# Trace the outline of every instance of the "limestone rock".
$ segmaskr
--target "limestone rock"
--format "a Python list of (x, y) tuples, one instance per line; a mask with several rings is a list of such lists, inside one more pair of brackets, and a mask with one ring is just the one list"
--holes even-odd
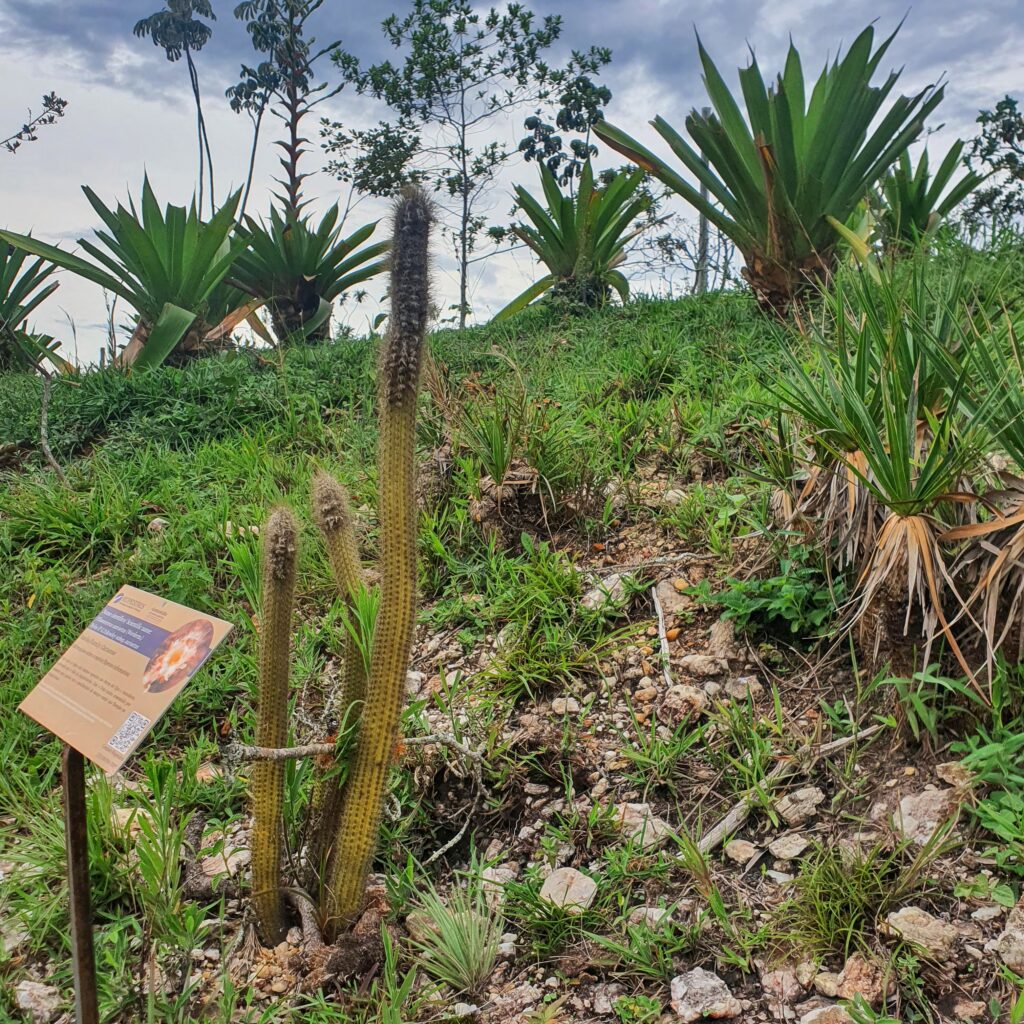
[(710, 677), (719, 676), (728, 669), (728, 663), (722, 659), (714, 656), (702, 654), (687, 654), (679, 662), (682, 671), (692, 676), (703, 677)]
[(837, 994), (840, 998), (852, 1000), (859, 993), (872, 1007), (877, 1007), (881, 1002), (883, 990), (883, 975), (879, 966), (869, 961), (859, 953), (854, 953), (847, 961), (838, 977)]
[(616, 806), (615, 821), (624, 836), (637, 842), (642, 849), (653, 850), (663, 846), (673, 833), (671, 826), (655, 814), (647, 803), (630, 803)]
[(956, 792), (951, 789), (933, 789), (906, 796), (901, 800), (894, 822), (896, 828), (904, 838), (920, 846), (926, 844), (944, 822), (955, 815), (959, 803)]
[(708, 699), (698, 687), (682, 684), (677, 684), (668, 689), (660, 704), (659, 720), (670, 727), (674, 727), (686, 720), (702, 713), (708, 707)]
[(830, 998), (834, 998), (838, 995), (839, 981), (839, 975), (833, 972), (825, 971), (816, 975), (813, 981), (813, 985), (816, 992), (820, 995)]
[(627, 583), (630, 579), (629, 575), (617, 573), (609, 576), (587, 592), (581, 599), (581, 605), (588, 610), (599, 611), (612, 611), (623, 605), (626, 599), (627, 591)]
[(672, 917), (669, 908), (644, 906), (634, 908), (630, 913), (627, 919), (628, 925), (639, 927), (646, 927), (652, 930), (656, 930), (661, 927)]
[(732, 994), (724, 982), (716, 974), (701, 968), (696, 968), (671, 980), (671, 1004), (680, 1021), (686, 1024), (707, 1018), (714, 1019), (724, 1019), (739, 1016), (742, 1011), (742, 1005)]
[(738, 864), (745, 865), (757, 855), (759, 851), (757, 846), (747, 840), (735, 839), (725, 845), (724, 850), (725, 855), (731, 860)]
[(691, 609), (694, 603), (693, 598), (689, 595), (682, 592), (689, 586), (689, 582), (681, 578), (674, 581), (663, 580), (656, 585), (656, 594), (665, 616), (670, 618), (675, 617)]
[(801, 856), (810, 845), (809, 840), (799, 833), (790, 833), (779, 837), (769, 844), (768, 849), (775, 858), (785, 861), (793, 860)]
[(563, 867), (552, 872), (545, 881), (540, 891), (540, 898), (574, 916), (581, 914), (590, 907), (597, 893), (597, 884), (593, 879), (573, 868)]
[(815, 1008), (800, 1018), (800, 1024), (853, 1024), (853, 1020), (845, 1008), (835, 1005)]
[(15, 987), (15, 1002), (19, 1010), (26, 1014), (33, 1024), (48, 1024), (59, 1014), (63, 1007), (63, 1000), (59, 991), (52, 986), (29, 980), (23, 980)]
[(798, 979), (794, 970), (787, 967), (765, 972), (761, 977), (761, 984), (764, 995), (774, 1006), (790, 1006), (803, 995), (803, 987)]
[(886, 919), (887, 926), (892, 933), (915, 945), (920, 947), (933, 957), (941, 959), (948, 957), (958, 936), (958, 931), (954, 926), (937, 918), (921, 908), (914, 906), (908, 906), (889, 914)]
[(748, 675), (730, 679), (725, 685), (725, 694), (735, 700), (745, 700), (749, 697), (755, 699), (763, 693), (763, 687), (756, 676)]
[(1020, 901), (1009, 914), (1003, 931), (992, 944), (993, 950), (997, 953), (1004, 964), (1018, 974), (1024, 974), (1024, 901)]
[(815, 786), (806, 786), (780, 798), (775, 805), (776, 809), (785, 821), (791, 826), (795, 827), (803, 824), (816, 815), (818, 806), (824, 802), (825, 796), (821, 789)]

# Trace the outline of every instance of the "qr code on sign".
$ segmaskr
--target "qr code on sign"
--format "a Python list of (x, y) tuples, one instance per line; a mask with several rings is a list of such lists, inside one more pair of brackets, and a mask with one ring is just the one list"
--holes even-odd
[(143, 735), (150, 724), (151, 720), (133, 711), (114, 735), (108, 742), (108, 746), (120, 754), (127, 754), (138, 739)]

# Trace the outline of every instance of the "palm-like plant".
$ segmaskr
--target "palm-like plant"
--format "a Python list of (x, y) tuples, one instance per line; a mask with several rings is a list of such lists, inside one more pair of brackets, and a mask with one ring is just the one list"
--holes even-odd
[(874, 35), (870, 26), (859, 35), (845, 56), (824, 67), (807, 100), (801, 56), (791, 44), (783, 73), (767, 88), (756, 59), (739, 72), (746, 116), (698, 39), (705, 85), (715, 111), (706, 116), (694, 109), (685, 121), (693, 146), (660, 116), (650, 123), (707, 191), (706, 196), (664, 161), (607, 120), (594, 127), (600, 137), (677, 192), (736, 244), (745, 260), (744, 273), (761, 305), (781, 312), (810, 279), (832, 269), (837, 235), (828, 218), (844, 224), (860, 201), (902, 151), (921, 133), (925, 119), (943, 98), (943, 87), (925, 89), (911, 97), (898, 96), (882, 115), (882, 109), (900, 74), (893, 71), (879, 87), (870, 83), (895, 33), (872, 52)]
[(927, 150), (922, 154), (915, 169), (908, 150), (903, 150), (897, 162), (885, 175), (881, 184), (882, 209), (879, 220), (886, 244), (894, 250), (908, 250), (932, 234), (953, 209), (971, 194), (985, 178), (970, 169), (954, 184), (950, 184), (958, 168), (965, 166), (961, 157), (964, 142), (957, 140), (931, 175)]
[(642, 169), (632, 173), (618, 172), (604, 187), (596, 187), (590, 162), (583, 169), (575, 197), (561, 193), (553, 174), (545, 164), (539, 166), (547, 209), (521, 185), (516, 188), (517, 204), (534, 225), (515, 225), (512, 232), (534, 251), (549, 271), (497, 314), (496, 321), (508, 317), (549, 291), (585, 306), (596, 306), (604, 303), (614, 289), (625, 302), (629, 293), (628, 281), (618, 268), (626, 258), (625, 246), (649, 224), (632, 225), (649, 204), (648, 198), (636, 195), (645, 175)]
[(238, 232), (246, 244), (233, 267), (229, 282), (253, 298), (266, 300), (276, 336), (281, 343), (299, 337), (314, 339), (327, 337), (334, 299), (386, 270), (390, 240), (364, 245), (376, 229), (376, 222), (365, 225), (346, 237), (342, 237), (342, 225), (338, 224), (339, 208), (335, 204), (314, 228), (308, 218), (272, 209), (269, 223), (247, 217)]
[(96, 232), (99, 244), (81, 238), (78, 243), (91, 260), (25, 235), (0, 230), (0, 240), (87, 279), (125, 300), (137, 313), (136, 329), (122, 356), (122, 363), (140, 368), (158, 365), (177, 349), (188, 354), (220, 340), (261, 304), (254, 302), (223, 310), (224, 292), (219, 289), (245, 240), (231, 237), (239, 196), (236, 192), (207, 223), (199, 219), (194, 199), (189, 208), (169, 205), (162, 211), (147, 178), (143, 184), (140, 210), (130, 198), (128, 207), (107, 208), (88, 186), (82, 189), (107, 229)]
[(55, 353), (59, 344), (49, 337), (32, 332), (28, 327), (28, 319), (38, 306), (58, 288), (59, 282), (49, 280), (57, 268), (39, 258), (26, 265), (27, 253), (12, 246), (0, 243), (0, 370), (18, 369), (22, 370), (35, 369), (45, 358), (60, 369), (68, 369), (68, 364)]

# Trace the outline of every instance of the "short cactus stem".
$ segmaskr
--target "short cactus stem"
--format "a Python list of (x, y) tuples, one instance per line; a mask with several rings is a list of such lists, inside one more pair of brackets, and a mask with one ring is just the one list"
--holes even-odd
[[(272, 511), (263, 531), (262, 570), (262, 605), (259, 621), (259, 688), (255, 739), (258, 746), (283, 748), (288, 738), (289, 675), (291, 625), (296, 579), (298, 528), (293, 514), (285, 507)], [(251, 777), (254, 822), (252, 840), (252, 899), (263, 940), (272, 945), (280, 942), (284, 929), (280, 886), (285, 762), (261, 762), (253, 766)]]

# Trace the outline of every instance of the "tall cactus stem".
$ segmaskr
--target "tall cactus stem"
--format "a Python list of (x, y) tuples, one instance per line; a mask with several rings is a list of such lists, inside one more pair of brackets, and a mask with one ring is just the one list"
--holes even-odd
[[(255, 739), (258, 746), (278, 748), (286, 746), (288, 738), (289, 675), (291, 624), (296, 580), (298, 527), (291, 511), (282, 507), (272, 511), (263, 530), (262, 565), (262, 604), (259, 623), (259, 686)], [(284, 932), (280, 886), (285, 762), (261, 761), (253, 766), (251, 777), (254, 820), (252, 842), (252, 897), (262, 937), (270, 945), (277, 945)]]
[(391, 262), (391, 313), (379, 371), (380, 432), (378, 449), (381, 595), (362, 722), (351, 764), (337, 835), (328, 865), (328, 884), (324, 894), (323, 915), (326, 934), (333, 936), (353, 922), (362, 908), (365, 882), (374, 853), (393, 750), (397, 739), (415, 622), (416, 583), (415, 419), (420, 370), (429, 310), (429, 238), (432, 215), (430, 202), (421, 191), (409, 188), (395, 206)]

